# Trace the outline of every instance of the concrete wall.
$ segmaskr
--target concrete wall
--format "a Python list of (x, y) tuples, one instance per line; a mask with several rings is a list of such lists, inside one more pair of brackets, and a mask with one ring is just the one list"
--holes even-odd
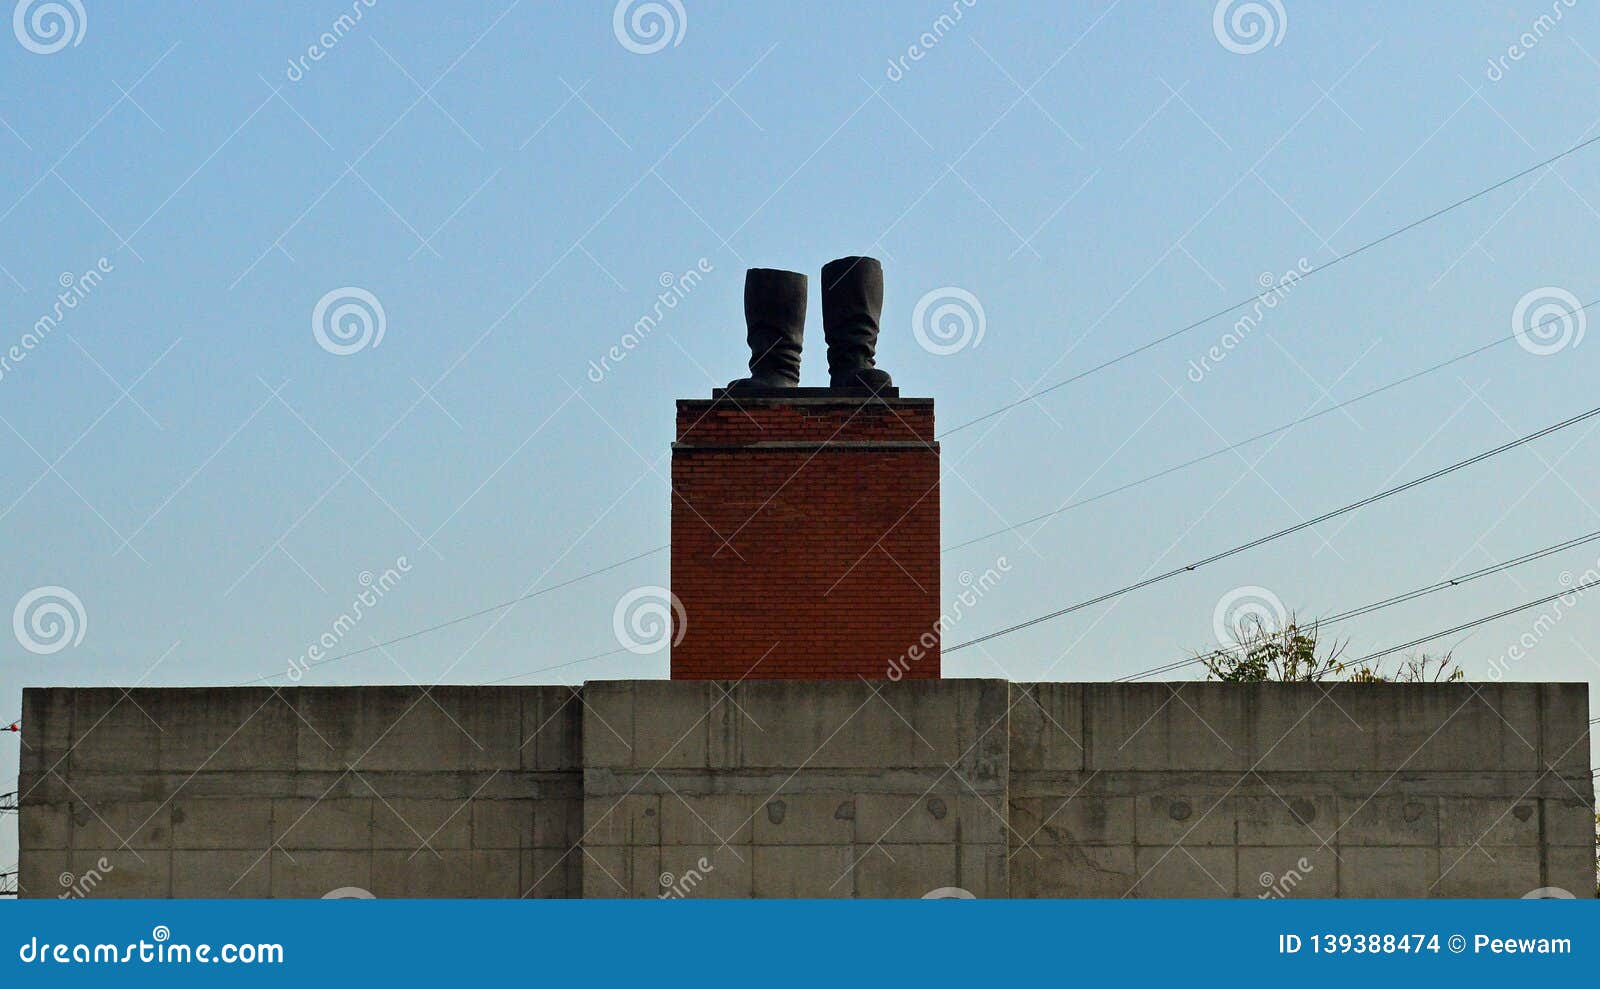
[(20, 797), (21, 884), (25, 896), (321, 896), (347, 886), (386, 896), (921, 896), (944, 886), (981, 896), (1514, 896), (1552, 885), (1586, 896), (1595, 889), (1586, 684), (1427, 685), (1013, 684), (991, 680), (857, 682), (625, 681), (573, 687), (25, 690)]
[(962, 887), (981, 897), (1005, 896), (1006, 682), (995, 680), (954, 680), (891, 684), (856, 682), (747, 681), (738, 684), (655, 681), (592, 683), (585, 686), (584, 747), (586, 858), (583, 895), (593, 897), (676, 895), (747, 897), (919, 897), (940, 887)]
[(1333, 897), (1516, 896), (1554, 885), (1586, 897), (1595, 892), (1594, 828), (1586, 684), (1095, 684), (1014, 684), (1010, 726), (1011, 896), (1241, 897), (1287, 895)]
[(168, 897), (320, 897), (338, 888), (358, 887), (379, 896), (577, 896), (581, 870), (572, 849), (581, 816), (580, 705), (570, 688), (371, 688), (25, 690), (18, 878), (25, 896), (55, 896), (88, 883), (91, 896)]

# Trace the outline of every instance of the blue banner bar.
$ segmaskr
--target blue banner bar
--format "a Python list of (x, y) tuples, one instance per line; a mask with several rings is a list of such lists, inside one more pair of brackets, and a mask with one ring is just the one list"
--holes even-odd
[(266, 982), (293, 979), (457, 980), (505, 974), (531, 986), (639, 985), (665, 978), (699, 985), (836, 987), (886, 979), (882, 984), (976, 985), (1031, 975), (1061, 986), (1102, 978), (1129, 985), (1337, 985), (1350, 989), (1352, 977), (1425, 984), (1560, 977), (1593, 982), (1600, 903), (1594, 900), (1438, 901), (774, 901), (124, 901), (22, 901), (0, 908), (0, 977), (9, 985)]

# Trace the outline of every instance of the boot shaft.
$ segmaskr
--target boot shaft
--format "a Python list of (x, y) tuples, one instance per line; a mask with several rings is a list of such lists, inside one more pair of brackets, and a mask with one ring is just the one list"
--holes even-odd
[(892, 384), (888, 374), (876, 369), (875, 360), (883, 298), (883, 274), (881, 265), (876, 259), (867, 257), (845, 257), (830, 262), (822, 268), (822, 306), (831, 387), (865, 387), (876, 391)]
[(776, 269), (752, 268), (747, 271), (744, 292), (744, 304), (747, 327), (747, 342), (751, 351), (748, 366), (752, 377), (731, 383), (729, 387), (793, 387), (798, 386), (808, 292), (808, 279), (804, 274)]

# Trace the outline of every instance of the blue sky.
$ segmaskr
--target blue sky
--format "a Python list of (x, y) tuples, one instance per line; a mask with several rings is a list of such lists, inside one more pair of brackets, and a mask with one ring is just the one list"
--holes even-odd
[[(332, 652), (363, 648), (628, 558), (667, 541), (673, 399), (701, 396), (743, 371), (742, 270), (753, 265), (813, 271), (841, 254), (880, 256), (888, 285), (880, 363), (952, 427), (1155, 339), (1600, 134), (1600, 11), (1579, 3), (1262, 4), (1266, 26), (1213, 4), (919, 2), (788, 6), (682, 0), (664, 37), (618, 29), (612, 4), (317, 2), (193, 7), (80, 0), (67, 36), (23, 18), (0, 46), (0, 291), (5, 353), (48, 315), (55, 325), (0, 374), (0, 604), (67, 602), (67, 641), (0, 637), (0, 717), (14, 716), (25, 685), (289, 683), (284, 671), (350, 611), (371, 575), (399, 574)], [(1600, 144), (1284, 290), (1244, 339), (1224, 343), (1236, 316), (1217, 320), (944, 440), (944, 545), (949, 546), (1156, 472), (1504, 337), (1549, 300), (1595, 302)], [(1509, 343), (1279, 435), (1012, 533), (944, 554), (945, 598), (1004, 555), (1011, 570), (946, 640), (992, 631), (1291, 524), (1583, 411), (1594, 403), (1600, 349), (1573, 319), (1554, 340)], [(1122, 676), (1213, 645), (1216, 608), (1236, 590), (1309, 617), (1344, 610), (1600, 528), (1593, 420), (1352, 515), (1124, 598), (948, 657), (946, 675), (1092, 680)], [(307, 672), (301, 683), (546, 682), (667, 675), (667, 653), (620, 650), (612, 613), (630, 590), (668, 583), (660, 552), (505, 610)], [(1356, 655), (1552, 593), (1598, 563), (1594, 544), (1339, 626)], [(1600, 665), (1600, 604), (1567, 608), (1504, 677), (1590, 681)], [(1442, 642), (1476, 679), (1534, 627), (1533, 611)], [(663, 278), (696, 269), (704, 278), (596, 383), (587, 370), (657, 304)], [(312, 328), (321, 301), (377, 300), (384, 333), (345, 337)], [(975, 299), (983, 317), (949, 339), (913, 328), (919, 299)], [(804, 384), (826, 383), (815, 300)], [(1, 735), (0, 759), (15, 766), (17, 739)]]

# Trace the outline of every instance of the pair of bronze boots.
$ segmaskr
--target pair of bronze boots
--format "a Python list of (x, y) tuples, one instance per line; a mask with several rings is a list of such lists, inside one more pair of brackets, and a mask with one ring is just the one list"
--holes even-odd
[[(876, 393), (892, 386), (891, 376), (874, 365), (883, 295), (883, 270), (876, 258), (847, 257), (829, 262), (821, 269), (823, 318), (831, 388), (867, 389)], [(744, 293), (750, 376), (729, 383), (729, 390), (790, 388), (798, 386), (808, 291), (807, 275), (778, 269), (752, 268), (747, 271)]]

